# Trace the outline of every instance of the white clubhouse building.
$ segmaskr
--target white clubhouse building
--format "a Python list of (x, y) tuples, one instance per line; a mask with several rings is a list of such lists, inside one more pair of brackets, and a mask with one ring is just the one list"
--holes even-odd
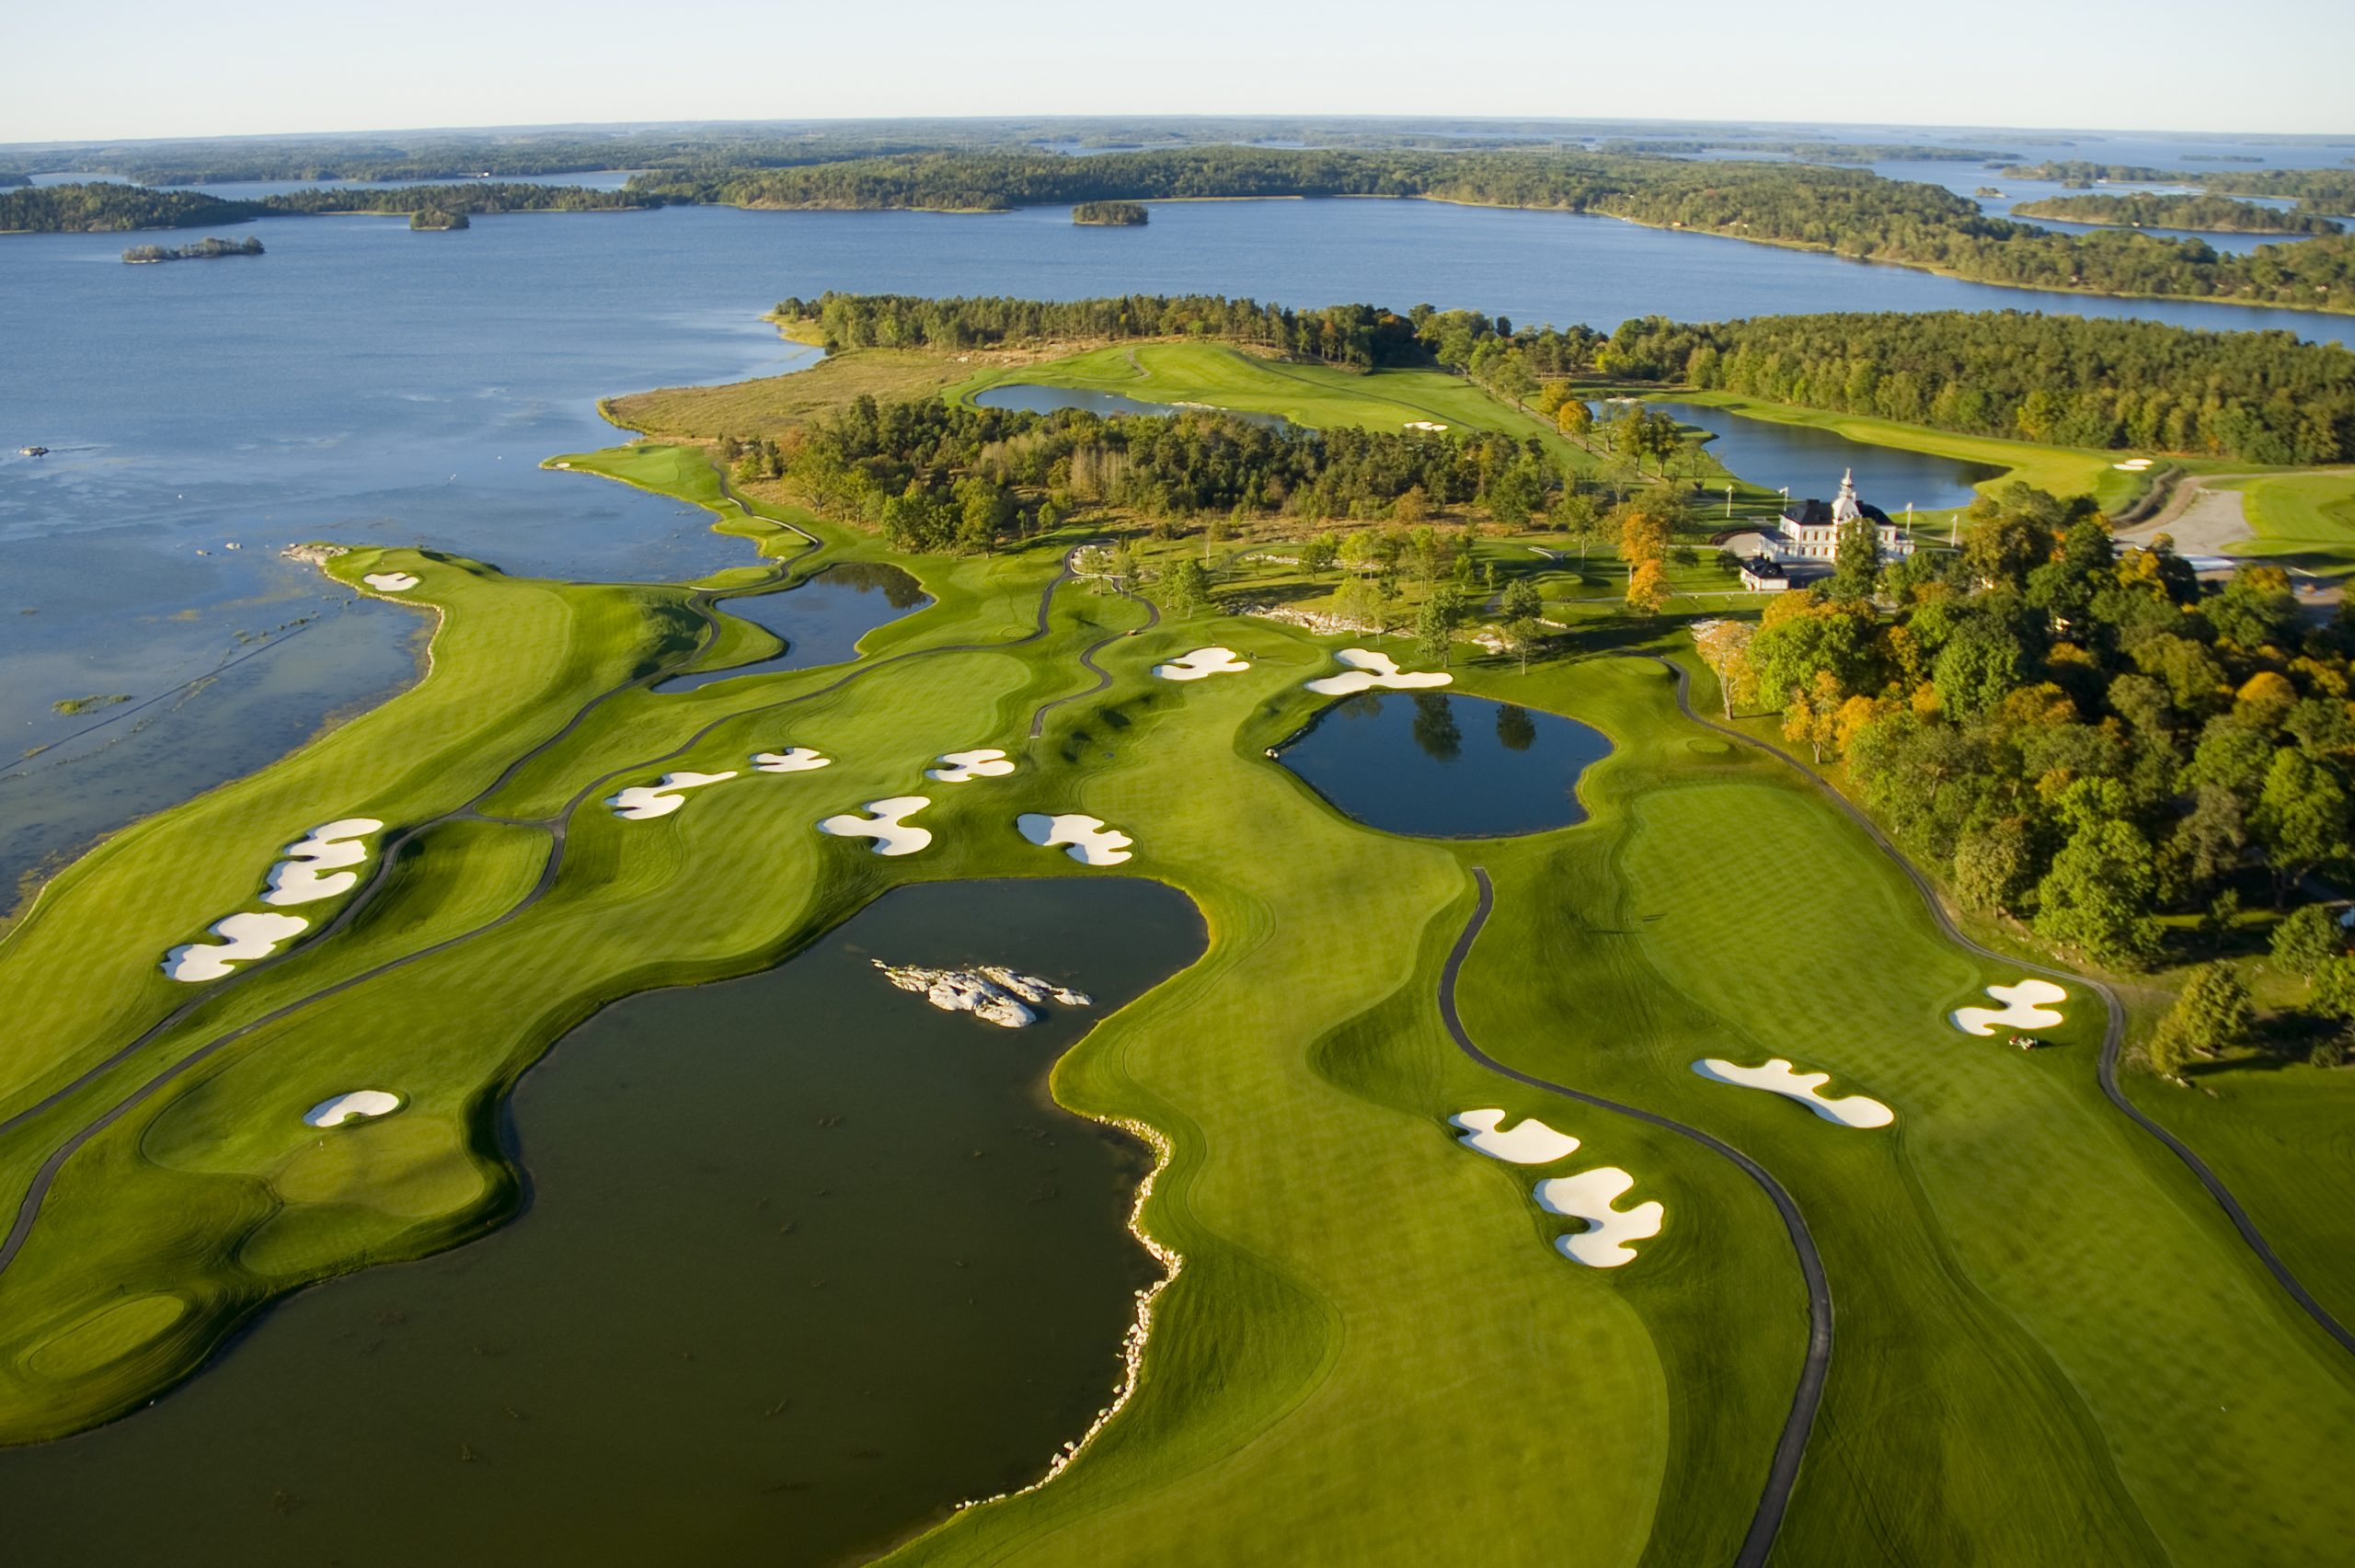
[(1910, 556), (1916, 547), (1910, 534), (1884, 512), (1857, 498), (1851, 469), (1844, 473), (1837, 497), (1830, 504), (1814, 498), (1788, 504), (1775, 529), (1745, 534), (1740, 542), (1752, 549), (1741, 568), (1744, 586), (1753, 591), (1779, 591), (1791, 586), (1794, 576), (1821, 576), (1806, 567), (1828, 567), (1835, 561), (1843, 531), (1861, 521), (1873, 525), (1878, 556), (1883, 560)]

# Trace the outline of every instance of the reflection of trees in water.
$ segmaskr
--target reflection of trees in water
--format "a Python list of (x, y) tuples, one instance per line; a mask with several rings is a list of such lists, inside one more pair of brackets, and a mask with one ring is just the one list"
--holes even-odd
[(1351, 720), (1376, 719), (1382, 712), (1382, 700), (1379, 694), (1370, 692), (1363, 692), (1341, 699), (1331, 711)]
[(1536, 739), (1537, 732), (1534, 720), (1526, 709), (1509, 704), (1499, 706), (1495, 720), (1495, 731), (1498, 740), (1506, 750), (1517, 752), (1528, 750)]
[(1461, 755), (1463, 737), (1447, 697), (1430, 693), (1414, 693), (1413, 700), (1417, 711), (1412, 725), (1413, 738), (1420, 750), (1437, 761), (1450, 761)]
[(850, 587), (862, 593), (880, 588), (890, 607), (896, 610), (911, 609), (924, 602), (926, 597), (917, 580), (901, 569), (889, 564), (855, 562), (833, 566), (816, 575), (810, 581)]

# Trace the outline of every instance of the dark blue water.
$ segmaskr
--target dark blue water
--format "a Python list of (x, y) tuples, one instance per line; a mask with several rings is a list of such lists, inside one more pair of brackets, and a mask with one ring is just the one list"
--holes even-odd
[[(973, 395), (972, 401), (980, 406), (1048, 413), (1065, 408), (1081, 409), (1104, 416), (1121, 415), (1169, 416), (1199, 409), (1200, 406), (1183, 406), (1139, 400), (1103, 391), (1014, 383), (992, 387)], [(1279, 415), (1232, 410), (1219, 410), (1230, 418), (1272, 429), (1281, 429), (1290, 423)]]
[(724, 600), (721, 612), (759, 625), (782, 640), (786, 647), (775, 656), (727, 670), (700, 671), (662, 681), (652, 689), (659, 693), (685, 692), (734, 677), (794, 670), (847, 661), (856, 656), (858, 641), (868, 632), (933, 602), (912, 576), (889, 565), (856, 563), (832, 567), (785, 591)]
[(1545, 712), (1439, 691), (1366, 692), (1336, 701), (1279, 754), (1280, 760), (1347, 816), (1388, 832), (1424, 837), (1493, 837), (1542, 831), (1582, 821), (1587, 814), (1574, 793), (1580, 775), (1612, 749), (1607, 737), (1589, 726)]
[(1680, 402), (1655, 402), (1646, 406), (1665, 412), (1683, 425), (1717, 432), (1706, 447), (1712, 457), (1743, 480), (1772, 489), (1787, 488), (1794, 498), (1835, 497), (1843, 473), (1853, 470), (1860, 498), (1895, 515), (1909, 507), (1928, 510), (1968, 505), (1975, 497), (1974, 485), (2005, 472), (1992, 466), (1857, 441), (1829, 430), (1743, 417), (1722, 408)]
[[(413, 614), (350, 598), (270, 555), (291, 539), (422, 544), (486, 558), (515, 572), (613, 579), (683, 579), (750, 558), (743, 544), (708, 533), (702, 513), (582, 475), (538, 470), (542, 457), (615, 441), (593, 410), (598, 395), (652, 386), (741, 379), (811, 361), (757, 318), (780, 297), (833, 289), (1075, 296), (1131, 291), (1229, 292), (1305, 306), (1345, 301), (1474, 305), (1521, 320), (1614, 324), (1650, 312), (1688, 318), (1845, 309), (2043, 308), (2344, 338), (2346, 319), (2223, 305), (2095, 300), (1970, 284), (1924, 273), (1582, 216), (1382, 200), (1169, 203), (1114, 246), (1053, 207), (1005, 214), (749, 212), (722, 209), (485, 217), (462, 235), (416, 235), (396, 221), (354, 216), (265, 220), (239, 230), (263, 238), (270, 254), (237, 265), (125, 268), (121, 235), (0, 237), (0, 726), (18, 751), (50, 746), (0, 781), (0, 888), (41, 856), (276, 757), (335, 709), (385, 692), (412, 671)], [(99, 693), (153, 697), (209, 676), (273, 625), (333, 610), (329, 622), (158, 708), (77, 741), (52, 702)], [(27, 442), (55, 449), (40, 461), (12, 455)]]

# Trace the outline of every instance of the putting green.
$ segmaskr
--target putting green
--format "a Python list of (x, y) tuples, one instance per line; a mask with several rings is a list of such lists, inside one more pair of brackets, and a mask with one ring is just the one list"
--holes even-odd
[[(1050, 1484), (961, 1514), (897, 1553), (903, 1563), (1219, 1561), (1450, 1562), (1630, 1564), (1731, 1562), (1757, 1505), (1809, 1340), (1806, 1297), (1776, 1211), (1733, 1164), (1671, 1131), (1500, 1078), (1458, 1052), (1437, 1011), (1438, 978), (1486, 867), (1499, 899), (1459, 985), (1470, 1033), (1509, 1065), (1691, 1123), (1754, 1154), (1797, 1196), (1830, 1272), (1839, 1331), (1818, 1428), (1783, 1528), (1782, 1561), (2337, 1562), (2355, 1541), (2355, 1506), (2315, 1470), (2355, 1437), (2355, 1368), (2297, 1313), (2173, 1159), (2101, 1104), (2091, 1073), (2099, 1013), (2074, 1001), (2055, 1049), (2026, 1055), (1956, 1034), (1942, 1015), (2005, 974), (1943, 942), (1899, 871), (1794, 773), (1744, 748), (1697, 750), (1660, 664), (1624, 657), (1458, 669), (1458, 689), (1584, 719), (1615, 743), (1584, 782), (1585, 825), (1523, 840), (1442, 845), (1352, 825), (1263, 753), (1319, 705), (1303, 688), (1345, 644), (1265, 621), (1189, 616), (1147, 630), (1142, 606), (1059, 581), (1071, 533), (986, 558), (902, 560), (936, 602), (869, 635), (854, 666), (769, 672), (658, 699), (650, 681), (716, 650), (705, 601), (684, 589), (547, 585), (409, 551), (354, 551), (333, 571), (416, 570), (413, 601), (442, 612), (431, 674), (416, 689), (271, 768), (125, 830), (61, 876), (0, 949), (0, 992), (23, 999), (25, 1048), (0, 1070), (0, 1164), (12, 1214), (54, 1151), (69, 1149), (0, 1283), (0, 1438), (71, 1432), (151, 1399), (270, 1297), (338, 1271), (465, 1242), (512, 1213), (517, 1185), (491, 1132), (499, 1095), (564, 1029), (618, 995), (764, 967), (894, 885), (925, 879), (1100, 875), (1022, 840), (1019, 814), (1086, 813), (1134, 837), (1131, 873), (1178, 886), (1204, 911), (1212, 940), (1203, 959), (1101, 1024), (1053, 1074), (1067, 1105), (1154, 1129), (1166, 1152), (1142, 1224), (1184, 1265), (1158, 1302), (1132, 1400)], [(386, 821), (382, 870), (280, 956), (190, 999), (155, 969), (162, 949), (253, 898), (277, 849), (316, 821), (359, 813)], [(1567, 1264), (1526, 1172), (1465, 1151), (1447, 1118), (1468, 1104), (1538, 1117), (1581, 1140), (1575, 1167), (1618, 1165), (1667, 1219), (1622, 1269)], [(1898, 1111), (1885, 1133), (1846, 1136), (1772, 1095), (1734, 1095), (1690, 1072), (1701, 1055), (1799, 1059)], [(813, 830), (821, 817), (925, 792), (925, 852), (896, 860)], [(765, 540), (787, 532), (729, 503), (674, 449), (569, 461), (700, 500)], [(738, 770), (669, 817), (625, 822), (601, 803), (623, 783)], [(357, 1084), (399, 1093), (400, 1115), (322, 1134), (300, 1112)], [(1005, 749), (1017, 772), (963, 789), (920, 783), (946, 744)], [(886, 556), (877, 541), (815, 523), (792, 571)], [(1156, 680), (1152, 666), (1214, 642), (1250, 668), (1199, 683)], [(834, 761), (793, 775), (751, 772), (748, 758), (794, 744)], [(114, 1322), (121, 1299), (186, 1301)]]

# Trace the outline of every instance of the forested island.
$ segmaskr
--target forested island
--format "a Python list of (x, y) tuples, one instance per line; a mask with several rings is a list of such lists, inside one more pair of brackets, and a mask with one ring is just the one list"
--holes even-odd
[(2302, 235), (2336, 235), (2345, 232), (2343, 224), (2332, 219), (2299, 211), (2290, 211), (2218, 195), (2129, 193), (2074, 195), (2048, 198), (2015, 206), (2015, 215), (2110, 226), (2166, 228), (2205, 232)]
[(2149, 166), (2074, 161), (2062, 161), (2006, 168), (2006, 176), (2052, 181), (2074, 188), (2111, 182), (2197, 186), (2205, 194), (2263, 197), (2295, 200), (2301, 212), (2355, 217), (2355, 171), (2338, 169), (2171, 170)]
[(1074, 339), (1215, 338), (1354, 369), (1434, 362), (1464, 372), (1511, 402), (1525, 401), (1544, 380), (1580, 372), (1732, 392), (1776, 402), (1890, 418), (1951, 431), (2093, 448), (2177, 452), (2272, 464), (2324, 464), (2355, 460), (2355, 358), (2339, 346), (2304, 343), (2289, 332), (2210, 333), (2144, 321), (2011, 313), (1833, 314), (1685, 325), (1656, 317), (1627, 321), (1608, 336), (1580, 326), (1558, 329), (1419, 304), (1404, 314), (1358, 303), (1306, 312), (1222, 296), (1144, 296), (1053, 303), (997, 297), (948, 299), (833, 293), (781, 301), (776, 312), (835, 350), (883, 345), (959, 349)]
[(91, 182), (0, 192), (0, 232), (107, 232), (237, 223), (266, 216), (346, 213), (399, 215), (425, 212), (454, 214), (530, 212), (588, 212), (640, 210), (661, 205), (665, 198), (642, 191), (603, 191), (577, 187), (495, 182), (443, 186), (318, 188), (251, 200), (229, 200), (197, 192)]
[(1141, 226), (1149, 223), (1149, 210), (1141, 203), (1126, 201), (1087, 201), (1075, 204), (1073, 210), (1073, 220), (1075, 224), (1108, 226)]
[(122, 252), (122, 260), (129, 264), (144, 264), (191, 259), (208, 259), (264, 254), (264, 247), (257, 238), (248, 237), (235, 241), (209, 237), (193, 245), (173, 247), (146, 245), (129, 247)]
[(411, 230), (424, 232), (443, 232), (470, 228), (470, 219), (464, 211), (454, 211), (440, 208), (425, 208), (410, 212), (408, 225)]

